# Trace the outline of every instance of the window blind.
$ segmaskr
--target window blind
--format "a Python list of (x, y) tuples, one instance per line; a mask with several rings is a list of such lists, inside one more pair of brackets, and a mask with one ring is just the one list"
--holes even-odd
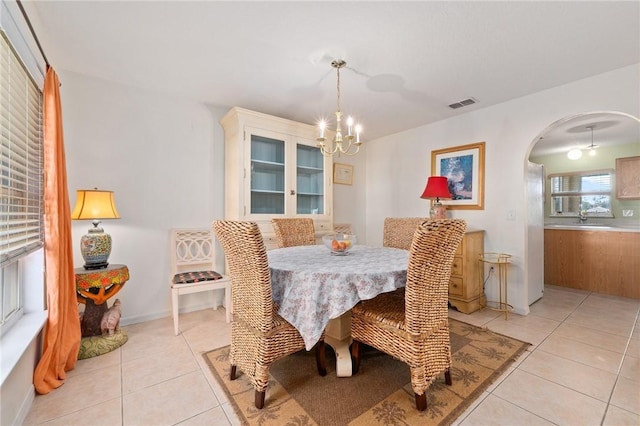
[(42, 122), (42, 93), (30, 76), (21, 60), (9, 42), (4, 32), (1, 32), (0, 43), (0, 268), (5, 265), (43, 246), (43, 145)]

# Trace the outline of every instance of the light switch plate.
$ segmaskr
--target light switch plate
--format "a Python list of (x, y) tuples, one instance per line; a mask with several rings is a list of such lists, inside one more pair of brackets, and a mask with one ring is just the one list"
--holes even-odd
[(633, 209), (624, 209), (626, 210), (622, 210), (622, 216), (625, 217), (633, 217), (633, 213), (634, 213)]

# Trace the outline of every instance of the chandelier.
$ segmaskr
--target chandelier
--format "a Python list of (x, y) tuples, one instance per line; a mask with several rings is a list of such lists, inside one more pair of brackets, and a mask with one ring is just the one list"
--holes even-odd
[(318, 145), (323, 155), (327, 156), (331, 156), (337, 153), (351, 156), (357, 154), (362, 144), (360, 140), (361, 128), (360, 124), (355, 125), (352, 117), (347, 117), (347, 134), (343, 135), (341, 126), (342, 114), (341, 108), (340, 75), (340, 69), (346, 66), (346, 61), (342, 60), (333, 60), (330, 65), (336, 69), (337, 77), (337, 109), (335, 113), (336, 117), (336, 128), (335, 135), (332, 141), (326, 144), (325, 130), (328, 124), (323, 120), (319, 124), (320, 133), (317, 139)]

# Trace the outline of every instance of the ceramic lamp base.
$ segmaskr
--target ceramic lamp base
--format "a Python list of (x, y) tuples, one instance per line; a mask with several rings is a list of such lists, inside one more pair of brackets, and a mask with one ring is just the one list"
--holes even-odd
[(81, 253), (85, 262), (84, 269), (98, 269), (105, 268), (109, 265), (107, 261), (111, 252), (112, 244), (111, 236), (103, 232), (101, 228), (94, 228), (89, 231), (89, 233), (83, 236), (80, 241), (81, 247)]
[(433, 219), (446, 219), (446, 206), (440, 203), (434, 203), (431, 209), (430, 210), (430, 218)]

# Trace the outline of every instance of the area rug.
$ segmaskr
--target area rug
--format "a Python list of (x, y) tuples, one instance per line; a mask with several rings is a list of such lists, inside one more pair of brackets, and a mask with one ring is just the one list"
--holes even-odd
[(410, 382), (410, 373), (407, 365), (371, 348), (365, 347), (359, 372), (351, 377), (337, 378), (335, 371), (335, 356), (331, 348), (327, 348), (327, 375), (321, 378), (317, 372), (314, 351), (301, 351), (277, 361), (271, 366), (269, 386), (266, 392), (265, 406), (261, 411), (254, 407), (254, 389), (245, 375), (238, 369), (237, 380), (229, 381), (229, 345), (203, 354), (215, 377), (225, 391), (242, 423), (248, 425), (318, 425), (322, 426), (363, 425), (450, 425), (494, 381), (525, 351), (529, 344), (473, 325), (450, 319), (450, 330), (452, 350), (452, 386), (445, 385), (443, 373), (427, 391), (428, 406), (426, 411), (417, 412)]

